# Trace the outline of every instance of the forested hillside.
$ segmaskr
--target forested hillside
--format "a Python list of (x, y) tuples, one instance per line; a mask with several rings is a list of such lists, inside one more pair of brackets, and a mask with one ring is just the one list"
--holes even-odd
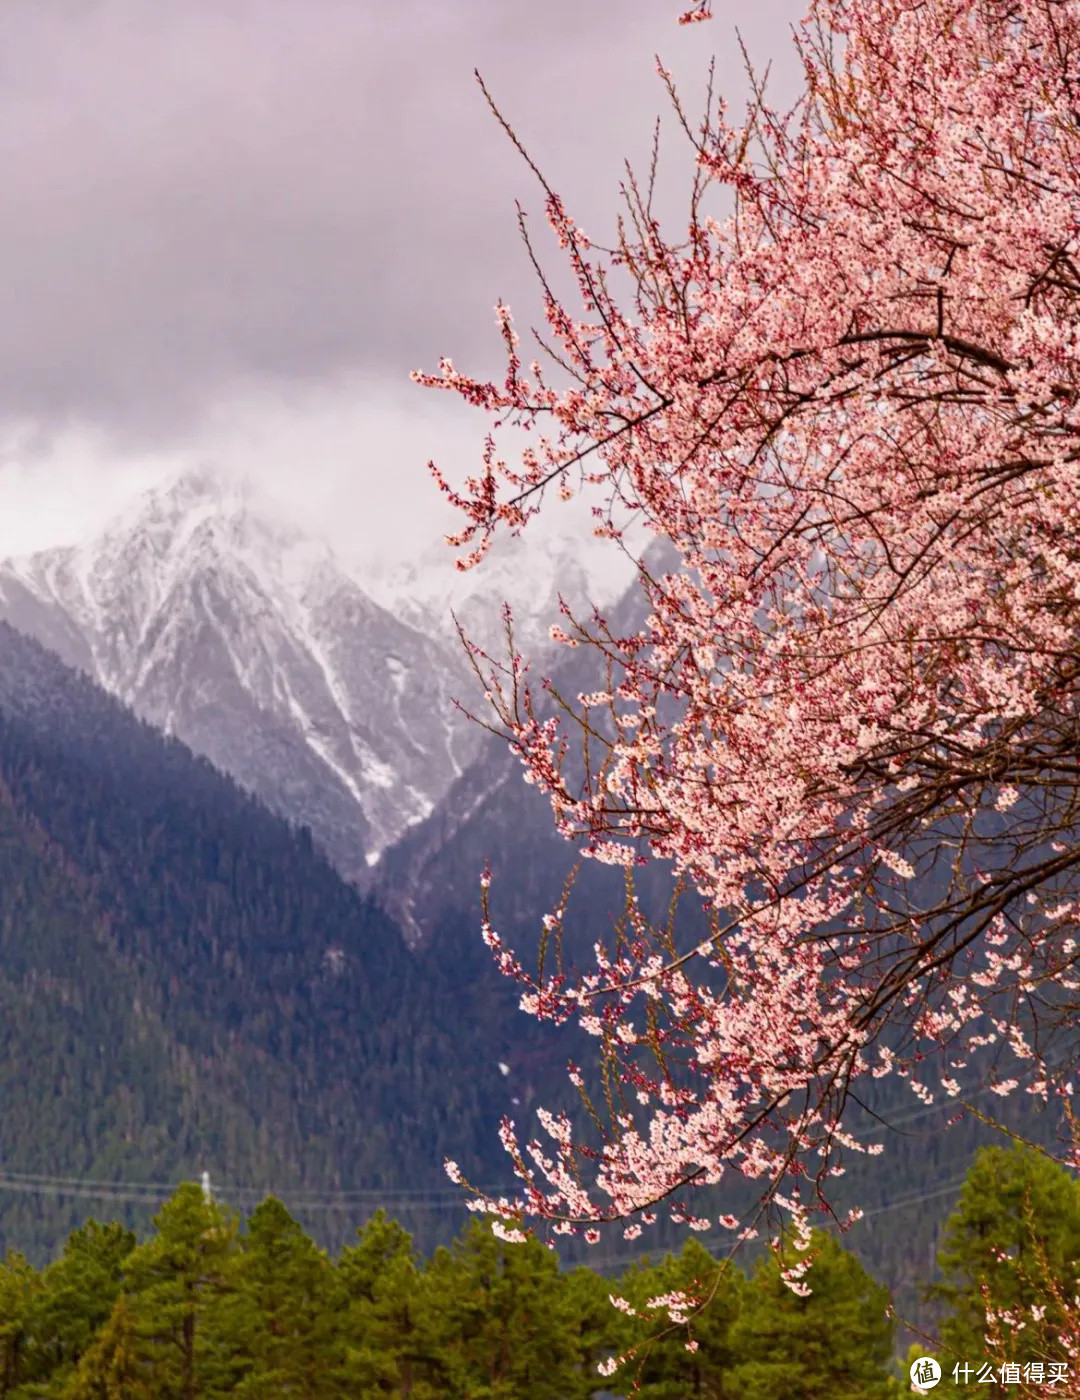
[[(575, 851), (551, 831), (549, 806), (508, 761), (504, 782), (452, 827), (430, 848), (423, 917), (431, 932), (411, 951), (391, 917), (343, 883), (310, 844), (178, 742), (164, 738), (31, 641), (0, 625), (0, 1175), (0, 1247), (13, 1242), (40, 1261), (97, 1205), (83, 1196), (43, 1192), (30, 1176), (156, 1184), (210, 1172), (239, 1202), (279, 1193), (323, 1245), (338, 1247), (381, 1201), (403, 1218), (424, 1248), (448, 1238), (465, 1214), (440, 1165), (451, 1155), (477, 1183), (512, 1182), (497, 1134), (499, 1116), (578, 1103), (565, 1075), (568, 1054), (594, 1074), (595, 1044), (570, 1026), (552, 1030), (519, 1013), (517, 984), (499, 974), (479, 936), (478, 875), (490, 858), (497, 927), (534, 962), (539, 918), (561, 890)], [(886, 1155), (850, 1161), (848, 1192), (869, 1210), (849, 1240), (911, 1313), (960, 1178), (978, 1143), (993, 1137), (978, 1121), (943, 1130), (946, 1114), (895, 1092), (875, 1107), (896, 1129), (880, 1132)], [(572, 899), (567, 956), (613, 926), (624, 902), (620, 875), (586, 861)], [(1055, 1125), (1032, 1117), (1028, 1104), (1000, 1105), (983, 1093), (978, 1105), (1008, 1111), (1010, 1124), (1052, 1141)], [(638, 887), (644, 908), (662, 914), (670, 889), (655, 863)], [(633, 1246), (613, 1236), (604, 1257), (626, 1260), (642, 1249), (678, 1245), (669, 1227)], [(737, 1177), (713, 1193), (726, 1211), (752, 1203), (751, 1186)], [(147, 1229), (156, 1188), (126, 1207), (129, 1223)], [(688, 937), (699, 914), (689, 896), (680, 906), (679, 938)], [(433, 822), (409, 838), (413, 851), (429, 837)]]
[[(0, 634), (0, 1166), (7, 1173), (154, 1181), (209, 1171), (234, 1183), (275, 1190), (448, 1187), (440, 1165), (445, 1153), (505, 1180), (494, 1124), (504, 1093), (495, 1058), (459, 1028), (468, 1013), (445, 984), (426, 976), (390, 921), (340, 880), (311, 844), (177, 742), (165, 739), (31, 642), (5, 627)], [(11, 1190), (0, 1192), (0, 1238), (35, 1252), (50, 1249), (86, 1206)], [(323, 1216), (320, 1231), (352, 1230), (356, 1219)]]

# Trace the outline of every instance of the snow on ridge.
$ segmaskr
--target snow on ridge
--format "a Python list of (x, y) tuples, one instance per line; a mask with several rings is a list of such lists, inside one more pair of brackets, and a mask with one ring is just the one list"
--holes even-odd
[(437, 539), (414, 557), (394, 565), (355, 563), (351, 570), (363, 589), (382, 607), (439, 636), (456, 650), (460, 646), (451, 612), (456, 613), (470, 639), (501, 657), (504, 647), (502, 601), (509, 601), (513, 612), (516, 644), (527, 652), (540, 653), (550, 648), (549, 626), (562, 621), (557, 595), (562, 592), (581, 621), (589, 621), (592, 606), (603, 609), (620, 598), (635, 576), (635, 564), (615, 542), (565, 533), (530, 535), (527, 530), (520, 537), (498, 536), (483, 561), (469, 571), (457, 571), (454, 560), (462, 553)]
[(456, 607), (469, 635), (501, 652), (501, 598), (510, 597), (519, 624), (518, 645), (535, 646), (558, 616), (556, 594), (561, 588), (580, 609), (585, 590), (603, 607), (624, 589), (634, 567), (611, 543), (569, 536), (502, 538), (478, 568), (465, 574), (453, 568), (457, 552), (440, 540), (389, 569), (343, 564), (328, 543), (303, 533), (254, 487), (198, 467), (132, 502), (90, 541), (0, 563), (0, 617), (12, 600), (2, 581), (18, 581), (42, 610), (23, 627), (81, 638), (101, 683), (142, 715), (207, 755), (285, 815), (306, 823), (340, 862), (372, 864), (408, 828), (428, 816), (469, 761), (473, 725), (451, 704), (470, 679), (448, 609)]

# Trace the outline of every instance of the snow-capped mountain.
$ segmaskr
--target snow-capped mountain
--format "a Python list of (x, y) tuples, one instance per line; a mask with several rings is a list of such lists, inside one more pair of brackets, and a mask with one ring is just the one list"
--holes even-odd
[(97, 538), (79, 546), (50, 550), (0, 566), (0, 615), (94, 677), (147, 721), (178, 736), (295, 822), (306, 824), (333, 862), (353, 878), (408, 826), (426, 815), (471, 755), (475, 731), (451, 704), (468, 684), (456, 656), (377, 605), (337, 564), (329, 548), (272, 517), (246, 489), (203, 469), (148, 495)]
[[(479, 871), (488, 863), (498, 880), (499, 927), (504, 936), (515, 928), (532, 938), (538, 914), (554, 906), (579, 851), (555, 831), (549, 797), (523, 780), (521, 761), (508, 744), (487, 734), (478, 753), (436, 805), (431, 814), (404, 833), (372, 873), (372, 893), (414, 946), (426, 945), (452, 910), (475, 919)], [(546, 668), (558, 692), (566, 697), (607, 687), (604, 655), (592, 647), (561, 648)], [(651, 609), (648, 595), (635, 580), (612, 603), (603, 602), (612, 632), (622, 636), (642, 630)], [(613, 908), (621, 907), (622, 874), (616, 868), (587, 860), (581, 883), (595, 894), (605, 890)], [(680, 556), (668, 540), (654, 540), (642, 553), (647, 568), (654, 575), (679, 570)], [(671, 897), (671, 886), (651, 866), (642, 883), (649, 893), (649, 918), (663, 918)], [(562, 773), (572, 791), (579, 791), (585, 764), (572, 726), (565, 727), (571, 744)], [(542, 692), (535, 695), (535, 712), (540, 720), (558, 712), (552, 697)], [(614, 739), (613, 728), (604, 710), (592, 710), (590, 719), (600, 732)], [(657, 709), (666, 724), (678, 712), (665, 713), (665, 697), (660, 698)]]
[(619, 590), (619, 562), (606, 578), (589, 543), (577, 558), (571, 540), (507, 541), (468, 574), (454, 570), (454, 552), (440, 540), (417, 560), (380, 571), (343, 567), (329, 547), (287, 523), (250, 487), (201, 468), (143, 496), (94, 539), (0, 564), (0, 616), (90, 675), (147, 721), (182, 739), (290, 819), (309, 826), (317, 843), (348, 878), (358, 879), (404, 831), (427, 816), (479, 749), (484, 733), (454, 706), (455, 698), (479, 715), (485, 706), (453, 627), (449, 609), (455, 608), (469, 635), (503, 656), (500, 608), (504, 597), (515, 607), (517, 645), (535, 654), (545, 648), (547, 627), (558, 618), (558, 591), (587, 614), (586, 597), (601, 606)]
[(505, 533), (496, 537), (483, 561), (470, 571), (457, 571), (454, 560), (470, 551), (466, 548), (453, 549), (439, 538), (414, 558), (378, 570), (358, 563), (356, 573), (367, 593), (396, 616), (430, 636), (447, 639), (457, 652), (462, 650), (452, 616), (456, 615), (469, 639), (481, 645), (495, 661), (505, 659), (506, 647), (502, 607), (508, 601), (512, 609), (515, 646), (531, 660), (554, 654), (548, 630), (553, 623), (567, 624), (559, 609), (559, 593), (568, 601), (577, 618), (588, 625), (591, 619), (590, 604), (604, 608), (620, 597), (636, 575), (633, 561), (610, 541), (599, 541), (590, 535), (542, 534), (532, 525), (517, 540)]

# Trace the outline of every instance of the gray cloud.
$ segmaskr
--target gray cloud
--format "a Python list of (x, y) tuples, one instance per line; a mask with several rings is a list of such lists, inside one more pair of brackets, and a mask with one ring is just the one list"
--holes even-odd
[[(198, 461), (250, 476), (348, 557), (397, 556), (461, 525), (434, 488), (424, 464), (433, 456), (452, 481), (475, 469), (486, 421), (455, 398), (423, 391), (407, 382), (412, 367), (434, 368), (441, 353), (473, 372), (502, 372), (492, 304), (507, 299), (524, 328), (539, 316), (535, 281), (517, 237), (513, 200), (520, 198), (542, 231), (542, 201), (531, 176), (488, 111), (471, 75), (476, 67), (573, 213), (595, 239), (612, 232), (624, 156), (646, 163), (655, 114), (668, 111), (652, 55), (672, 67), (691, 114), (699, 111), (709, 53), (718, 52), (718, 87), (739, 101), (745, 90), (734, 28), (737, 23), (757, 64), (776, 59), (775, 91), (790, 97), (797, 74), (788, 34), (804, 0), (757, 0), (752, 8), (721, 4), (714, 24), (678, 29), (671, 0), (183, 0), (3, 0), (0, 20), (0, 557), (68, 542), (98, 528), (135, 493)], [(682, 215), (689, 151), (681, 135), (666, 143), (660, 208)], [(587, 509), (578, 501), (544, 514), (562, 532), (589, 529)]]
[[(6, 0), (0, 18), (0, 415), (52, 425), (88, 423), (147, 441), (181, 439), (210, 404), (260, 386), (318, 383), (348, 371), (402, 384), (410, 368), (450, 352), (461, 365), (494, 351), (491, 306), (496, 296), (529, 300), (533, 288), (514, 232), (513, 197), (540, 213), (535, 186), (484, 106), (471, 74), (478, 65), (553, 179), (590, 218), (611, 219), (621, 157), (646, 151), (652, 117), (665, 101), (649, 60), (655, 49), (700, 80), (705, 43), (725, 41), (722, 69), (732, 80), (739, 66), (729, 23), (678, 29), (675, 0), (460, 0), (456, 5), (415, 0), (67, 0)], [(757, 54), (785, 56), (787, 28), (800, 9), (790, 0), (771, 0), (745, 16), (745, 34)]]

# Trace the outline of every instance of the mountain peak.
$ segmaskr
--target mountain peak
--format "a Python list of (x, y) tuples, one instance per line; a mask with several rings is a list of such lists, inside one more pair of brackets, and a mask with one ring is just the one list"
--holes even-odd
[(323, 850), (348, 878), (359, 878), (404, 831), (426, 817), (479, 749), (482, 733), (454, 704), (480, 709), (479, 687), (454, 634), (452, 608), (469, 635), (496, 656), (503, 655), (502, 602), (512, 603), (517, 647), (538, 659), (551, 648), (548, 630), (559, 618), (559, 593), (587, 620), (590, 604), (605, 608), (624, 590), (634, 566), (611, 542), (548, 533), (501, 539), (476, 570), (456, 570), (454, 550), (440, 541), (389, 571), (344, 570), (327, 542), (304, 534), (257, 485), (203, 462), (146, 493), (88, 542), (0, 564), (0, 616), (86, 672), (146, 720), (183, 740), (292, 820), (308, 825)]
[[(166, 533), (180, 542), (207, 524), (221, 541), (241, 542), (248, 536), (261, 539), (272, 538), (277, 544), (294, 543), (305, 539), (302, 532), (286, 519), (282, 511), (250, 479), (221, 471), (210, 464), (205, 463), (187, 469), (165, 484), (145, 492), (102, 533), (112, 536), (129, 534), (139, 529)], [(322, 545), (323, 553), (330, 553), (329, 545)]]
[(253, 487), (250, 478), (227, 472), (207, 460), (184, 468), (164, 486), (147, 493), (147, 498), (168, 499), (183, 508), (202, 500), (226, 501), (230, 499), (244, 500), (252, 494)]
[(604, 609), (621, 597), (636, 575), (635, 560), (612, 541), (596, 539), (590, 532), (524, 530), (517, 538), (503, 531), (496, 535), (483, 561), (468, 571), (457, 570), (455, 560), (464, 553), (437, 539), (412, 558), (387, 567), (357, 570), (363, 586), (379, 603), (429, 633), (445, 637), (456, 650), (459, 645), (451, 612), (458, 616), (469, 638), (500, 657), (505, 649), (502, 607), (508, 601), (513, 612), (515, 645), (527, 655), (538, 658), (551, 651), (550, 626), (563, 621), (559, 608), (560, 592), (583, 621), (589, 621), (592, 607)]
[(304, 535), (252, 485), (203, 465), (147, 493), (89, 542), (0, 566), (0, 615), (87, 672), (149, 722), (179, 737), (290, 819), (310, 826), (321, 847), (347, 876), (356, 877), (411, 823), (424, 817), (472, 753), (451, 696), (464, 689), (460, 670), (441, 646), (381, 609), (338, 565), (328, 543)]

